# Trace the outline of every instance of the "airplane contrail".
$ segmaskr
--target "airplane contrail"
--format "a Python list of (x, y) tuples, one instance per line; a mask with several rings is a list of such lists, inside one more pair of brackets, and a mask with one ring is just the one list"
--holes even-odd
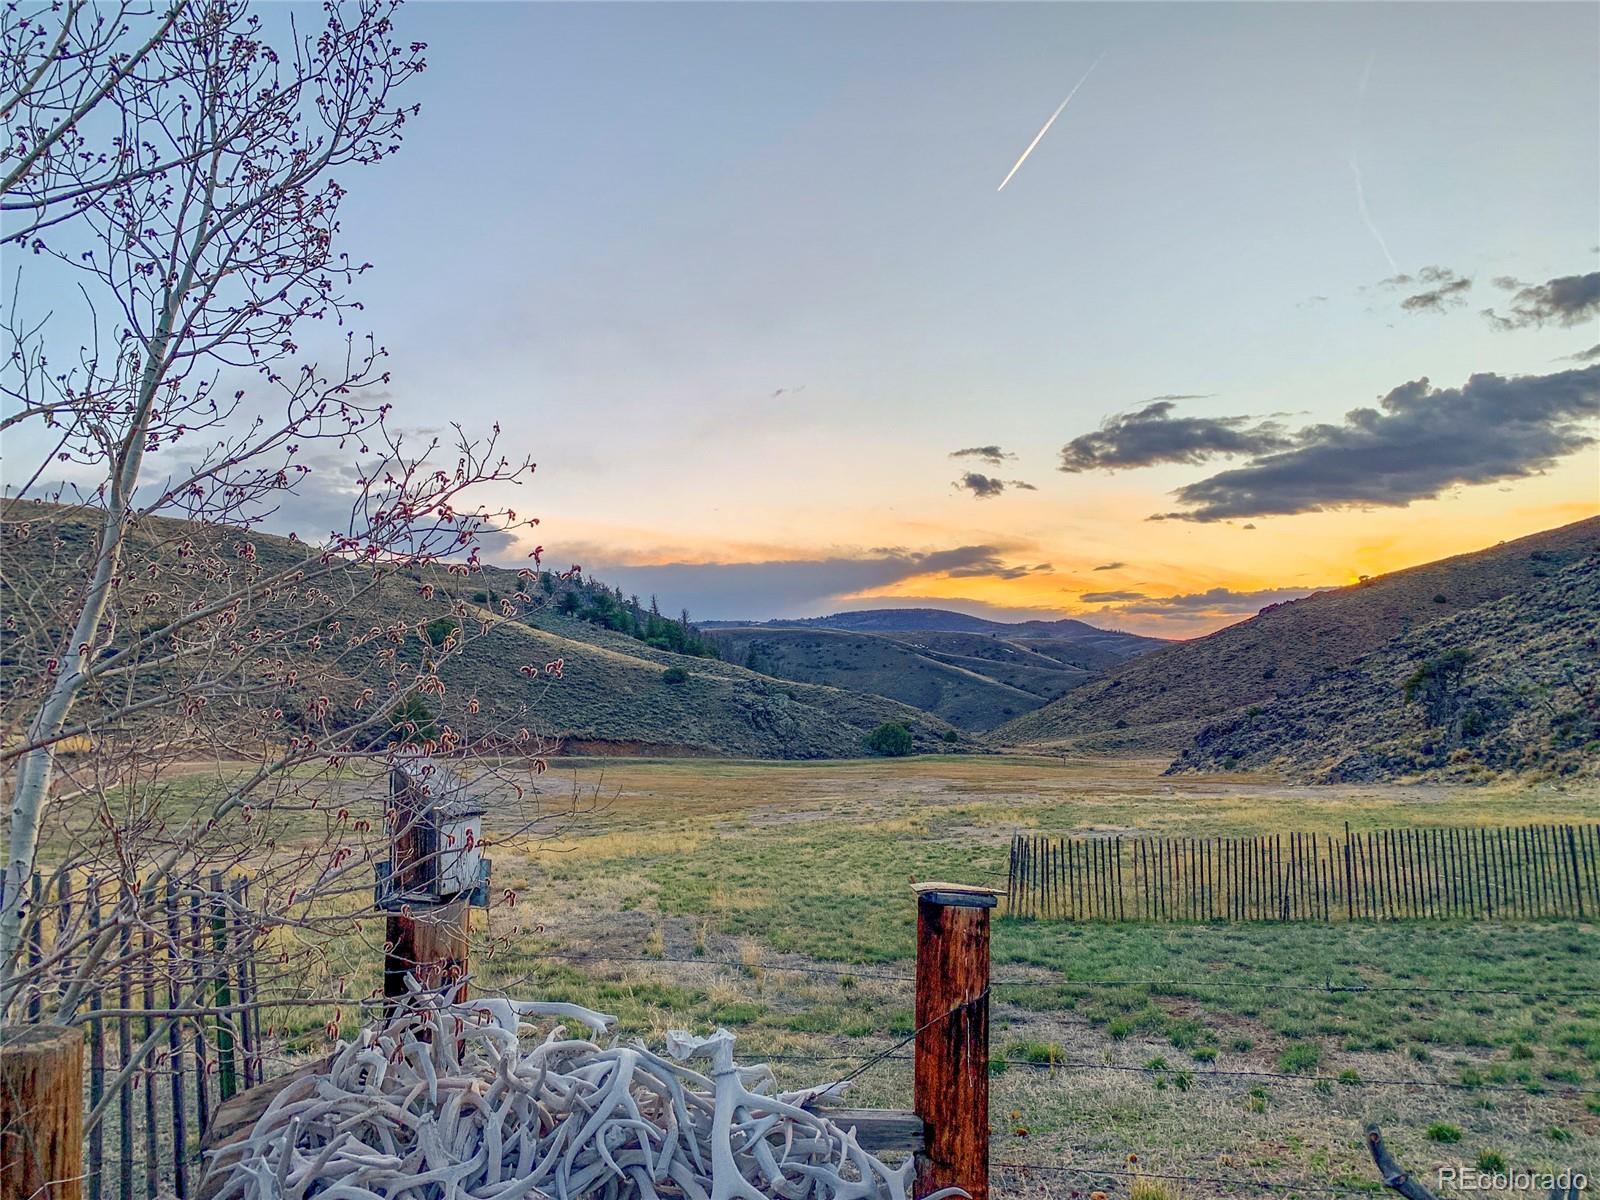
[(997, 192), (1001, 191), (1016, 173), (1061, 114), (1104, 56), (1103, 54), (1096, 58), (1030, 143), (999, 185)]
[(1400, 274), (1400, 270), (1382, 234), (1369, 212), (1365, 194), (1363, 177), (1359, 161), (1359, 144), (1362, 109), (1376, 55), (1375, 50), (1369, 54), (1358, 88), (1356, 107), (1355, 129), (1352, 135), (1351, 151), (1349, 163), (1354, 177), (1358, 214), (1379, 247), (1394, 274)]

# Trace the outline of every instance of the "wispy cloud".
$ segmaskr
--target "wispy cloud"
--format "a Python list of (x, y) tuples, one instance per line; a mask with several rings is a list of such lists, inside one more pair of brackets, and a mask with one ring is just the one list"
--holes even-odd
[[(1156, 616), (1185, 614), (1218, 617), (1234, 615), (1252, 615), (1267, 606), (1302, 598), (1325, 588), (1285, 587), (1240, 591), (1224, 587), (1215, 587), (1205, 591), (1158, 597), (1131, 595), (1131, 602), (1119, 604), (1115, 610), (1118, 614)], [(1092, 602), (1092, 596), (1085, 595), (1084, 600)]]
[(1442, 313), (1448, 308), (1465, 306), (1466, 300), (1465, 295), (1471, 288), (1474, 282), (1469, 278), (1459, 277), (1448, 271), (1443, 271), (1444, 277), (1436, 281), (1434, 286), (1408, 296), (1401, 301), (1402, 311)]
[(999, 445), (989, 445), (964, 448), (950, 453), (949, 458), (974, 458), (995, 466), (1001, 465), (1006, 461), (1016, 459), (1016, 454), (1004, 451)]
[(1410, 293), (1401, 300), (1400, 307), (1403, 311), (1415, 313), (1441, 313), (1450, 308), (1461, 307), (1466, 303), (1465, 294), (1473, 287), (1473, 279), (1458, 274), (1454, 269), (1435, 265), (1423, 266), (1414, 274), (1400, 272), (1379, 281), (1376, 287), (1388, 291), (1406, 291)]

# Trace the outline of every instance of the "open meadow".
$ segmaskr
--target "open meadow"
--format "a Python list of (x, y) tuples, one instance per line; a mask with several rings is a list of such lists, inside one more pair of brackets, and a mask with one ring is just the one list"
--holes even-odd
[[(1127, 1194), (1134, 1172), (1204, 1177), (1169, 1181), (1183, 1196), (1255, 1192), (1308, 1195), (1378, 1186), (1360, 1136), (1365, 1121), (1380, 1122), (1399, 1159), (1417, 1173), (1445, 1165), (1546, 1169), (1567, 1165), (1600, 1174), (1600, 932), (1592, 922), (1276, 924), (1078, 924), (1001, 918), (995, 922), (992, 1020), (994, 1159), (1004, 1195)], [(734, 1029), (744, 1059), (770, 1058), (786, 1085), (838, 1079), (910, 1033), (915, 878), (1003, 884), (1011, 833), (1232, 833), (1546, 821), (1594, 821), (1600, 797), (1579, 791), (1387, 785), (1299, 788), (1243, 777), (1162, 777), (1153, 761), (1091, 762), (1038, 757), (932, 757), (821, 763), (576, 759), (555, 762), (536, 782), (556, 816), (515, 836), (497, 836), (490, 811), (494, 907), (476, 916), (475, 987), (584, 1002), (619, 1016), (622, 1033), (658, 1042), (669, 1028)], [(909, 1103), (909, 1048), (902, 1048), (852, 1081), (852, 1102), (889, 1108)], [(332, 959), (348, 995), (377, 987), (381, 946), (350, 944)], [(326, 1010), (293, 1011), (292, 1025), (313, 1032), (332, 1015)], [(1052, 1165), (1057, 1171), (1006, 1172), (1008, 1161)]]

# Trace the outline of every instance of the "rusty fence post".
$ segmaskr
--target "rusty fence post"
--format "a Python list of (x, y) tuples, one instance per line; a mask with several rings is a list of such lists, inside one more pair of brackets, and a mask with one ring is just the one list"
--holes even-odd
[(998, 899), (995, 889), (948, 883), (916, 884), (918, 906), (915, 1005), (914, 1108), (925, 1124), (926, 1145), (917, 1162), (914, 1198), (926, 1197), (942, 1188), (960, 1187), (975, 1200), (987, 1200), (989, 1193), (989, 1060), (990, 914)]

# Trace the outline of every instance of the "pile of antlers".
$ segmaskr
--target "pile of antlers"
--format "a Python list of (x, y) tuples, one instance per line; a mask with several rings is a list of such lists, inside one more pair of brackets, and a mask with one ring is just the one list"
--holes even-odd
[[(418, 990), (402, 1012), (339, 1047), (328, 1074), (299, 1078), (276, 1095), (247, 1138), (216, 1151), (207, 1169), (221, 1176), (214, 1200), (652, 1200), (669, 1197), (704, 1200), (906, 1200), (914, 1165), (891, 1167), (861, 1148), (853, 1132), (806, 1108), (833, 1086), (778, 1094), (770, 1067), (735, 1064), (732, 1035), (723, 1029), (707, 1038), (669, 1033), (666, 1059), (639, 1045), (599, 1044), (616, 1019), (576, 1005), (487, 999), (457, 1004)], [(529, 1018), (576, 1021), (596, 1040), (569, 1037), (560, 1023), (544, 1034)], [(683, 1065), (690, 1059), (709, 1059), (707, 1074)], [(966, 1196), (958, 1188), (929, 1197)]]

